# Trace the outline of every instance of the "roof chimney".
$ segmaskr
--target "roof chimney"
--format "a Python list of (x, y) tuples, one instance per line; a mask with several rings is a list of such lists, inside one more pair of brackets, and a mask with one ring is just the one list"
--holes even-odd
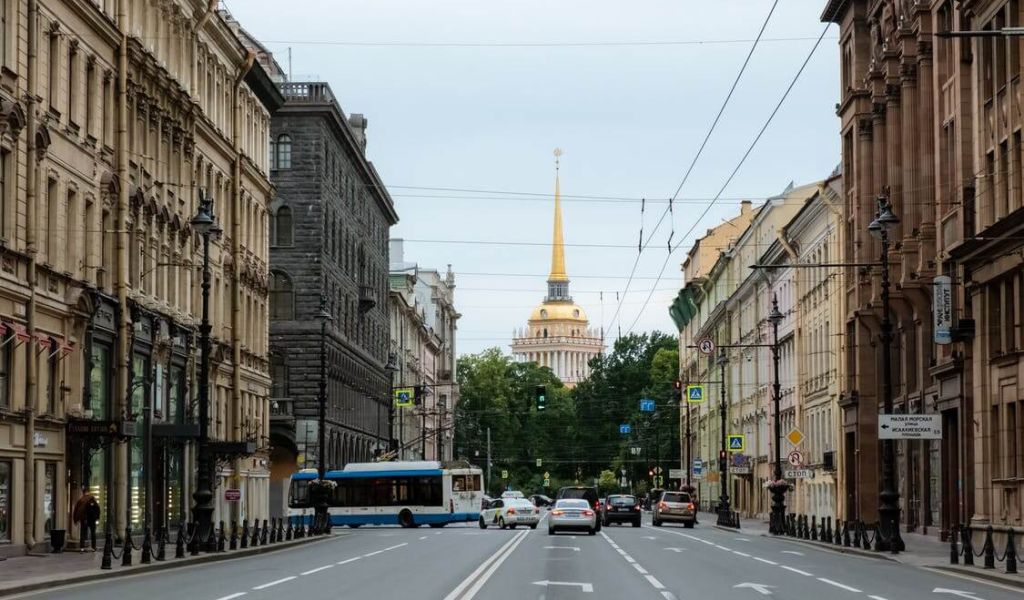
[(365, 152), (367, 142), (366, 137), (366, 132), (368, 121), (363, 114), (357, 113), (351, 113), (348, 118), (348, 123), (353, 132), (358, 144), (360, 145), (361, 150)]
[(752, 202), (749, 200), (745, 200), (741, 202), (741, 215), (745, 215), (751, 212), (752, 208)]

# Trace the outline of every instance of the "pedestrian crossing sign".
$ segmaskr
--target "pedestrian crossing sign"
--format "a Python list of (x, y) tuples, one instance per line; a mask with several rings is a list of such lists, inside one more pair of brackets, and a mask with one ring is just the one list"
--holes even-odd
[(745, 450), (745, 436), (741, 434), (729, 434), (727, 440), (728, 450), (733, 453), (744, 452)]
[(704, 385), (687, 385), (686, 390), (688, 403), (703, 403), (704, 399)]
[(415, 391), (414, 388), (409, 387), (407, 388), (396, 388), (394, 391), (394, 403), (396, 407), (404, 408), (413, 406), (414, 402)]

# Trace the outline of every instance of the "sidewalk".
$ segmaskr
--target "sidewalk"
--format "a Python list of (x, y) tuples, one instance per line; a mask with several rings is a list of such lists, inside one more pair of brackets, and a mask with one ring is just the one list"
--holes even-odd
[[(840, 553), (853, 554), (876, 559), (892, 561), (920, 568), (944, 570), (1020, 588), (1024, 588), (1024, 578), (1019, 574), (1007, 574), (999, 569), (982, 569), (980, 559), (975, 559), (976, 566), (950, 565), (950, 546), (936, 537), (914, 533), (900, 533), (906, 545), (906, 551), (896, 554), (878, 552), (817, 541), (813, 541), (781, 536), (772, 536), (769, 532), (769, 525), (765, 519), (741, 519), (741, 532), (764, 537), (769, 537), (790, 543), (804, 545)], [(702, 513), (701, 522), (726, 531), (735, 532), (736, 530), (714, 525), (717, 515), (710, 513)]]
[(228, 560), (281, 550), (347, 535), (349, 533), (334, 533), (329, 536), (311, 537), (218, 553), (201, 554), (197, 556), (187, 556), (182, 559), (174, 559), (174, 545), (168, 545), (166, 549), (167, 560), (160, 562), (155, 559), (155, 547), (153, 562), (147, 565), (140, 565), (141, 551), (133, 551), (133, 567), (122, 567), (120, 560), (115, 560), (111, 570), (101, 570), (102, 547), (96, 553), (72, 551), (59, 554), (33, 554), (0, 560), (0, 597), (36, 590), (132, 574), (137, 574), (217, 561)]

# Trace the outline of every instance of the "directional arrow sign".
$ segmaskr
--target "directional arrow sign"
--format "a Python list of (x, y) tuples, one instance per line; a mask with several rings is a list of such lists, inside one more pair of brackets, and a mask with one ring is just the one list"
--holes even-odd
[(941, 588), (935, 588), (932, 593), (939, 594), (946, 594), (958, 596), (963, 598), (967, 598), (975, 600), (982, 600), (972, 592), (956, 590)]
[(536, 581), (532, 584), (546, 587), (551, 586), (567, 586), (580, 587), (582, 592), (587, 593), (593, 593), (593, 585), (589, 583), (571, 582), (563, 582), (543, 580), (544, 581)]
[(762, 595), (772, 595), (771, 588), (776, 587), (767, 585), (754, 583), (740, 583), (742, 584), (735, 585), (734, 588), (747, 588), (752, 589), (756, 591)]

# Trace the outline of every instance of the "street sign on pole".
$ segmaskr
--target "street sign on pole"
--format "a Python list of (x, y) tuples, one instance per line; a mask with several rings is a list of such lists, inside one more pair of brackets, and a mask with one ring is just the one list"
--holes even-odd
[(629, 424), (621, 424), (619, 427), (620, 434), (626, 435), (631, 433), (631, 425)]
[(654, 412), (656, 409), (656, 403), (653, 399), (640, 399), (640, 410), (643, 412)]
[(704, 403), (704, 385), (690, 385), (686, 387), (686, 396), (688, 403), (695, 404)]
[(942, 431), (941, 416), (937, 414), (879, 414), (879, 439), (942, 439)]
[(715, 344), (713, 340), (709, 337), (705, 337), (698, 341), (697, 346), (700, 352), (706, 355), (713, 355), (715, 348)]
[(394, 391), (394, 402), (396, 407), (404, 408), (413, 406), (415, 390), (411, 387), (407, 387), (405, 388), (396, 388)]
[(798, 467), (802, 466), (803, 462), (803, 457), (801, 451), (795, 450), (790, 452), (787, 458), (788, 463), (794, 467)]
[(745, 452), (745, 436), (741, 434), (729, 434), (727, 437), (727, 447), (730, 452)]
[(241, 497), (241, 493), (240, 489), (224, 489), (224, 500), (228, 502), (236, 502), (240, 501)]
[(784, 478), (789, 479), (794, 479), (813, 478), (813, 470), (809, 469), (787, 469), (784, 473)]
[(685, 476), (684, 470), (677, 468), (669, 468), (669, 479), (683, 479)]
[(631, 454), (636, 456), (640, 455), (642, 451), (642, 447), (635, 447), (635, 446), (630, 448), (630, 450)]
[(799, 446), (801, 442), (806, 438), (799, 428), (795, 427), (787, 433), (786, 438), (793, 446)]
[(541, 458), (537, 458), (536, 461), (536, 467), (541, 467), (542, 465), (542, 460)]
[(506, 470), (502, 470), (501, 475), (502, 479), (508, 479), (508, 471)]

